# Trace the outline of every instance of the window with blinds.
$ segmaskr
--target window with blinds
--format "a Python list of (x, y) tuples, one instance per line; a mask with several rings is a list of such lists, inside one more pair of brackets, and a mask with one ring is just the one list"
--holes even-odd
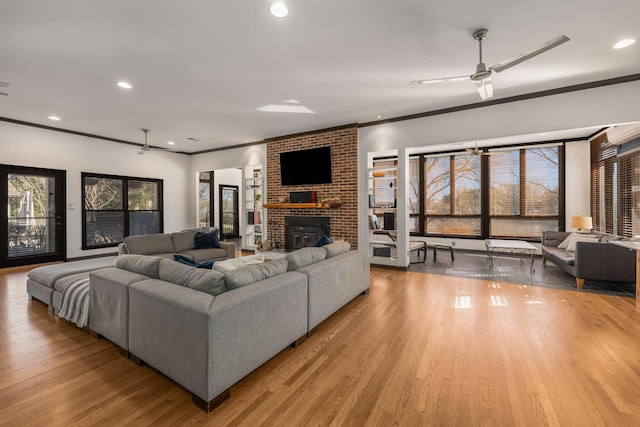
[(618, 161), (617, 157), (618, 147), (609, 143), (605, 133), (592, 139), (590, 144), (591, 158), (591, 214), (593, 222), (593, 229), (597, 231), (616, 234), (618, 230)]
[(619, 198), (620, 202), (618, 227), (617, 234), (627, 237), (636, 237), (640, 236), (640, 152), (636, 151), (633, 153), (623, 155), (618, 159), (619, 163)]
[(86, 173), (82, 173), (83, 221), (82, 249), (89, 249), (116, 246), (123, 241), (125, 236), (134, 235), (159, 233), (163, 231), (162, 221), (162, 180), (126, 177)]
[(508, 238), (539, 239), (542, 231), (556, 231), (560, 229), (561, 207), (563, 197), (563, 146), (559, 144), (516, 148), (512, 150), (501, 150), (492, 152), (489, 161), (489, 236), (496, 238)]

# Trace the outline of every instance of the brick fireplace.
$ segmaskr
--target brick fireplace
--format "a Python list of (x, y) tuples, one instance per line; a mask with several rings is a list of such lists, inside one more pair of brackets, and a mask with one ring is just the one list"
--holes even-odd
[[(358, 181), (357, 168), (358, 145), (357, 128), (354, 124), (340, 127), (275, 138), (267, 141), (267, 203), (277, 203), (281, 200), (289, 197), (289, 193), (295, 191), (317, 191), (317, 201), (336, 197), (341, 200), (341, 206), (336, 208), (318, 209), (299, 209), (272, 208), (267, 211), (268, 220), (267, 229), (270, 239), (275, 240), (280, 248), (285, 248), (287, 241), (285, 234), (285, 217), (329, 217), (331, 238), (335, 240), (348, 240), (354, 250), (358, 247), (357, 232)], [(331, 146), (332, 184), (282, 186), (280, 178), (280, 153), (290, 151)]]

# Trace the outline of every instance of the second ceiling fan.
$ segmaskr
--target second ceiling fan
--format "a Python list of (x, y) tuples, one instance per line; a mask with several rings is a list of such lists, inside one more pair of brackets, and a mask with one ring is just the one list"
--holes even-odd
[(482, 101), (493, 97), (493, 91), (491, 78), (494, 73), (498, 73), (536, 56), (569, 41), (569, 39), (566, 35), (562, 35), (555, 38), (534, 49), (505, 60), (487, 68), (483, 61), (482, 50), (482, 42), (486, 37), (488, 29), (478, 29), (472, 35), (479, 45), (479, 62), (476, 67), (476, 72), (470, 75), (432, 79), (411, 81), (410, 84), (427, 84), (451, 81), (464, 81), (469, 80), (475, 83)]

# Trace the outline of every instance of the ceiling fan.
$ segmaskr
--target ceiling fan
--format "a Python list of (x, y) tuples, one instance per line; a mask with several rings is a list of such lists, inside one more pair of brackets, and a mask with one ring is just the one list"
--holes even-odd
[(141, 129), (144, 132), (145, 136), (145, 140), (144, 144), (141, 148), (139, 152), (136, 154), (141, 155), (142, 155), (146, 153), (146, 152), (150, 152), (152, 149), (148, 143), (148, 135), (149, 129), (143, 129), (145, 128)]
[[(0, 88), (5, 88), (9, 86), (9, 83), (0, 81)], [(8, 93), (0, 91), (0, 95), (7, 96), (8, 96)]]
[(415, 85), (420, 84), (428, 84), (449, 81), (463, 81), (470, 80), (477, 85), (477, 89), (482, 100), (485, 100), (493, 97), (493, 90), (491, 78), (494, 73), (498, 73), (536, 56), (570, 40), (566, 35), (562, 35), (555, 38), (534, 49), (505, 60), (487, 68), (483, 61), (482, 52), (482, 42), (486, 37), (488, 29), (478, 29), (472, 35), (479, 45), (479, 63), (477, 64), (475, 73), (471, 75), (434, 79), (410, 81), (410, 83)]
[(493, 154), (489, 152), (485, 152), (480, 149), (479, 148), (477, 142), (475, 143), (475, 147), (471, 148), (465, 148), (465, 151), (470, 154), (479, 156), (482, 155), (489, 155)]

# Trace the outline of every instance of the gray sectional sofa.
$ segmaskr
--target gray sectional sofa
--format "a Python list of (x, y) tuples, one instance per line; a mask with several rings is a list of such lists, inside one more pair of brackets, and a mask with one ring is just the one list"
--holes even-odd
[(543, 264), (548, 260), (576, 278), (576, 284), (578, 288), (583, 288), (585, 280), (590, 280), (606, 282), (629, 283), (636, 283), (636, 256), (634, 251), (611, 242), (621, 240), (629, 240), (622, 237), (605, 233), (593, 233), (590, 237), (586, 235), (575, 235), (575, 241), (565, 249), (559, 247), (572, 233), (566, 232), (544, 231), (542, 235), (542, 244), (541, 248)]
[[(86, 280), (90, 272), (104, 268), (112, 267), (116, 258), (115, 256), (106, 256), (38, 267), (28, 272), (27, 287), (27, 292), (30, 299), (34, 298), (48, 305), (49, 311), (58, 314), (62, 305), (62, 297), (65, 290), (71, 285), (80, 280)], [(127, 236), (118, 248), (118, 254), (139, 254), (170, 258), (177, 254), (196, 262), (215, 260), (222, 260), (235, 257), (235, 244), (230, 242), (219, 242), (220, 248), (209, 248), (195, 249), (195, 234), (204, 230), (183, 230), (185, 231), (163, 234), (156, 234), (133, 236)], [(208, 231), (217, 233), (217, 229), (213, 228)]]
[(215, 270), (198, 269), (156, 257), (124, 255), (119, 257), (114, 267), (93, 272), (90, 276), (90, 313), (89, 326), (95, 335), (107, 338), (130, 354), (133, 360), (147, 363), (193, 393), (193, 402), (208, 412), (228, 397), (231, 386), (288, 346), (300, 343), (316, 330), (320, 323), (351, 300), (369, 290), (369, 266), (367, 257), (357, 251), (351, 251), (348, 242), (337, 242), (321, 248), (304, 248), (289, 254), (284, 258), (244, 267), (223, 273)]
[(118, 251), (119, 255), (126, 254), (151, 255), (160, 257), (173, 258), (176, 253), (197, 262), (213, 260), (218, 260), (235, 257), (235, 244), (231, 242), (219, 242), (221, 248), (210, 248), (194, 249), (194, 236), (203, 230), (183, 230), (183, 231), (166, 234), (153, 234), (133, 236), (129, 236), (124, 239), (124, 242), (119, 245)]

